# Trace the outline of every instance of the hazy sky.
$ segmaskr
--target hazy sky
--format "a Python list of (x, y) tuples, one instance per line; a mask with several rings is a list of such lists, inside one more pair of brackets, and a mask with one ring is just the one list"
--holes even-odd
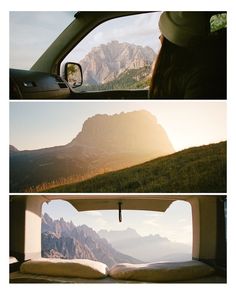
[(10, 22), (10, 67), (12, 68), (29, 69), (34, 63), (43, 53), (56, 38), (72, 21), (74, 17), (74, 12), (69, 11), (65, 12), (59, 11), (11, 11), (9, 16)]
[(97, 211), (79, 212), (68, 202), (60, 200), (56, 200), (43, 204), (43, 213), (47, 213), (54, 219), (59, 219), (62, 217), (67, 221), (71, 221), (76, 225), (82, 225), (84, 224), (92, 228), (96, 231), (103, 229), (110, 230), (124, 230), (128, 228), (134, 228), (140, 235), (145, 236), (152, 234), (158, 234), (163, 237), (167, 237), (171, 241), (192, 244), (192, 229), (191, 208), (190, 204), (184, 201), (176, 201), (169, 207), (165, 213), (161, 212), (143, 211), (122, 211), (122, 222), (119, 224), (118, 217), (118, 211), (114, 210), (106, 211)]
[(189, 147), (218, 142), (226, 139), (226, 101), (182, 101), (88, 101), (36, 102), (10, 102), (10, 143), (20, 150), (29, 149), (36, 149), (53, 146), (67, 144), (81, 131), (84, 120), (97, 114), (112, 114), (144, 109), (149, 111), (157, 117), (157, 122), (161, 124), (165, 130), (176, 151)]
[[(12, 11), (10, 14), (10, 67), (14, 68), (29, 69), (34, 63), (65, 28), (73, 21), (75, 12), (67, 11), (59, 11), (55, 12), (43, 11)], [(102, 24), (93, 31), (67, 56), (67, 60), (78, 62), (82, 58), (94, 47), (101, 44), (105, 44), (112, 40), (117, 40), (121, 42), (128, 42), (144, 46), (151, 46), (156, 52), (159, 45), (158, 21), (160, 13), (150, 13), (133, 16), (118, 18)]]
[(15, 68), (25, 69), (29, 69), (33, 64), (49, 46), (64, 29), (72, 22), (73, 18), (74, 12), (58, 12), (36, 11), (11, 11), (9, 16), (10, 22), (10, 67)]

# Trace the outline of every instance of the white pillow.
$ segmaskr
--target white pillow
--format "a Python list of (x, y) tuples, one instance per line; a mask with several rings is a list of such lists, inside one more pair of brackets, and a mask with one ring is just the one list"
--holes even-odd
[(25, 262), (21, 264), (20, 270), (22, 273), (26, 273), (48, 275), (55, 276), (76, 277), (93, 279), (104, 278), (108, 275), (108, 267), (103, 263), (96, 261), (89, 260), (85, 259), (76, 259), (68, 260), (64, 259), (48, 258), (42, 258), (38, 259), (30, 260)]
[(9, 259), (9, 264), (17, 263), (19, 261), (14, 257), (10, 256)]
[(118, 264), (114, 266), (110, 269), (109, 274), (113, 279), (134, 280), (148, 282), (164, 282), (190, 280), (210, 275), (214, 273), (214, 269), (211, 267), (201, 262), (197, 261), (188, 261), (186, 262), (161, 262), (157, 263), (137, 264), (127, 264), (129, 263)]

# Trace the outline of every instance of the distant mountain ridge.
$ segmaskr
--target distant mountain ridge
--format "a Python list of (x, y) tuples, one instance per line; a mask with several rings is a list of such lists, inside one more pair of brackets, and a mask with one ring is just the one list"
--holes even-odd
[(102, 229), (103, 230), (98, 231), (98, 234), (102, 237), (106, 239), (110, 242), (116, 242), (124, 239), (126, 240), (130, 239), (139, 238), (140, 236), (134, 229), (128, 228), (127, 229), (122, 231), (118, 231), (110, 230), (110, 231)]
[(109, 171), (116, 170), (143, 162), (162, 155), (169, 154), (174, 152), (172, 145), (165, 131), (152, 114), (143, 110), (131, 112), (109, 115), (96, 115), (86, 120), (83, 125), (81, 132), (69, 143), (63, 146), (58, 146), (36, 150), (31, 150), (17, 151), (12, 147), (10, 147), (10, 192), (38, 191), (64, 184), (84, 180), (95, 175)]
[(67, 222), (62, 218), (59, 220), (53, 220), (49, 215), (45, 213), (42, 218), (41, 232), (42, 236), (42, 257), (61, 258), (71, 259), (76, 258), (82, 258), (100, 261), (110, 266), (114, 265), (116, 263), (128, 262), (133, 263), (140, 263), (140, 260), (119, 252), (112, 247), (107, 240), (103, 239), (93, 230), (86, 225), (76, 226), (71, 222)]
[(156, 55), (154, 51), (149, 46), (144, 47), (139, 45), (132, 44), (125, 42), (121, 43), (117, 41), (112, 41), (106, 44), (102, 44), (99, 46), (94, 48), (80, 61), (83, 71), (84, 84), (87, 85), (88, 84), (92, 85), (105, 84), (112, 81), (116, 79), (123, 73), (130, 70), (135, 70), (147, 67), (151, 68), (151, 66)]
[(99, 235), (104, 238), (117, 250), (125, 254), (131, 255), (137, 258), (142, 256), (143, 262), (168, 261), (177, 261), (192, 260), (192, 249), (190, 245), (181, 243), (173, 242), (164, 237), (162, 237), (158, 234), (154, 235), (142, 236), (138, 234), (135, 230), (129, 228), (124, 231), (112, 231), (102, 230), (98, 231)]

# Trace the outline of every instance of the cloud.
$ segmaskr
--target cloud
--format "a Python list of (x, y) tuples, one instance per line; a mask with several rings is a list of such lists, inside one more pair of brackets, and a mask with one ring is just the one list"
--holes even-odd
[(102, 217), (102, 213), (98, 211), (86, 211), (82, 213), (85, 215), (86, 215), (94, 217), (99, 217), (97, 216)]
[(158, 218), (151, 218), (153, 219), (145, 220), (143, 223), (143, 224), (148, 225), (161, 229), (162, 227), (161, 223)]
[(106, 229), (110, 228), (110, 226), (109, 222), (108, 222), (103, 218), (100, 217), (96, 219), (94, 225), (94, 229), (95, 227), (97, 231), (101, 229)]

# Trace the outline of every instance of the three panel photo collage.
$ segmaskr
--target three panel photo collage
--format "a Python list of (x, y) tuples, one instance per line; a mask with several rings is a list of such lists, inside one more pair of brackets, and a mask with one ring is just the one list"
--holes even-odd
[(58, 11), (11, 11), (9, 15), (10, 21), (10, 135), (9, 167), (10, 171), (9, 204), (10, 213), (9, 234), (9, 283), (108, 283), (112, 284), (163, 283), (227, 283), (226, 231), (227, 213), (227, 114), (227, 11)]

